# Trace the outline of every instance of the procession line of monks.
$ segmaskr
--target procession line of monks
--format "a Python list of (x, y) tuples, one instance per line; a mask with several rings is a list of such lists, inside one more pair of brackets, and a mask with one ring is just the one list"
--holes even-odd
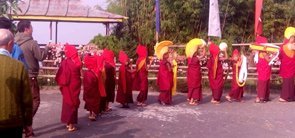
[[(85, 55), (83, 59), (84, 65), (88, 70), (83, 72), (83, 88), (84, 86), (83, 99), (85, 102), (85, 109), (90, 112), (89, 117), (90, 120), (95, 120), (97, 115), (103, 112), (112, 111), (108, 104), (115, 101), (115, 95), (116, 75), (114, 58), (114, 54), (111, 50), (105, 49), (101, 55)], [(74, 46), (66, 45), (64, 50), (66, 58), (62, 61), (59, 69), (56, 75), (56, 81), (59, 86), (63, 98), (61, 120), (65, 124), (68, 131), (74, 131), (77, 129), (73, 124), (77, 124), (78, 110), (80, 103), (79, 96), (81, 89), (81, 70), (83, 65)], [(136, 52), (138, 56), (135, 69), (133, 69), (132, 64), (127, 55), (124, 51), (120, 51), (119, 56), (120, 63), (118, 85), (116, 101), (122, 104), (122, 108), (129, 108), (128, 104), (133, 103), (132, 90), (140, 91), (137, 97), (137, 105), (145, 107), (148, 96), (148, 54), (146, 46), (138, 45)], [(281, 61), (280, 74), (283, 79), (282, 90), (280, 97), (280, 102), (295, 101), (295, 95), (294, 81), (295, 73), (295, 52), (293, 48), (295, 48), (295, 30), (294, 34), (287, 38), (281, 48), (279, 57)], [(208, 45), (202, 40), (190, 50), (192, 54), (188, 58), (188, 63), (187, 80), (188, 90), (187, 99), (190, 105), (198, 105), (202, 99), (202, 80), (200, 60), (204, 59), (206, 52), (205, 46)], [(212, 92), (212, 98), (211, 102), (215, 104), (219, 104), (222, 96), (224, 84), (222, 61), (228, 59), (226, 50), (222, 50), (212, 42), (208, 43), (210, 55), (207, 61), (208, 74), (210, 85)], [(172, 103), (173, 74), (172, 65), (169, 61), (169, 52), (167, 47), (161, 47), (157, 56), (160, 60), (160, 64), (157, 79), (157, 85), (160, 92), (158, 100), (161, 105), (168, 105)], [(269, 87), (271, 71), (271, 66), (268, 64), (270, 59), (268, 53), (264, 51), (259, 51), (259, 56), (257, 66), (258, 77), (257, 90), (257, 97), (255, 101), (259, 103), (269, 101), (270, 92)], [(243, 97), (244, 87), (237, 83), (237, 77), (233, 77), (231, 84), (231, 90), (225, 98), (229, 101), (241, 101)], [(241, 54), (235, 49), (231, 57), (233, 72), (233, 76), (236, 76), (240, 69), (241, 63)]]

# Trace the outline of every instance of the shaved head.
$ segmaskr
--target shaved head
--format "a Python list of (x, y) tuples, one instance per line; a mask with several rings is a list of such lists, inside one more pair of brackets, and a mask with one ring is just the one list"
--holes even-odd
[(14, 39), (13, 41), (13, 39), (14, 37), (12, 33), (7, 29), (0, 29), (0, 48), (3, 48), (11, 52), (12, 47)]

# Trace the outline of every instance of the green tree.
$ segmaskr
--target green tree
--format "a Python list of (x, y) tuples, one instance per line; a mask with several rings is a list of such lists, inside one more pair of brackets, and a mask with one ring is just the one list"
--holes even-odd
[(18, 4), (19, 0), (0, 0), (0, 16), (3, 16), (10, 19), (12, 18), (11, 14), (13, 13), (14, 14), (18, 14), (16, 13), (22, 10), (18, 7)]
[(294, 20), (295, 14), (294, 8), (295, 4), (295, 0), (266, 0), (264, 4), (264, 8), (263, 17), (264, 25), (263, 27), (264, 31), (264, 35), (268, 37), (271, 42), (280, 42), (283, 40), (283, 36), (285, 28), (289, 26), (294, 26), (295, 24), (295, 18)]
[[(197, 37), (207, 39), (208, 23), (209, 0), (160, 0), (161, 14), (161, 27), (160, 40), (170, 40), (177, 44), (185, 44), (191, 39)], [(127, 51), (131, 56), (135, 55), (134, 49), (139, 42), (146, 44), (149, 48), (151, 55), (155, 44), (155, 19), (154, 0), (109, 0), (108, 11), (127, 16), (129, 19), (113, 28), (113, 35), (121, 42), (120, 47)], [(212, 39), (215, 41), (225, 41), (229, 43), (246, 43), (254, 41), (254, 30), (255, 0), (220, 0), (219, 3), (221, 27), (222, 29), (222, 39)], [(283, 39), (283, 33), (286, 27), (295, 25), (295, 10), (293, 10), (295, 4), (295, 0), (264, 0), (263, 12), (264, 34), (272, 42), (281, 42)]]

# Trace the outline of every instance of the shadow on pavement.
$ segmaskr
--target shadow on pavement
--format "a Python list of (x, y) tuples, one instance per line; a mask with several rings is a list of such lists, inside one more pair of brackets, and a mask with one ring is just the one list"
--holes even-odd
[(40, 127), (35, 129), (35, 133), (37, 137), (41, 137), (47, 134), (51, 134), (54, 133), (58, 135), (52, 136), (52, 138), (61, 138), (59, 137), (68, 138), (74, 138), (89, 137), (99, 135), (112, 133), (114, 131), (121, 125), (126, 125), (127, 122), (123, 121), (120, 120), (124, 118), (124, 117), (116, 115), (114, 115), (110, 113), (105, 113), (107, 114), (103, 114), (103, 117), (99, 117), (98, 116), (97, 121), (92, 121), (88, 120), (87, 116), (79, 117), (77, 126), (78, 130), (74, 132), (68, 132), (65, 127), (65, 124), (59, 123), (52, 124)]
[(110, 134), (102, 136), (99, 137), (101, 138), (120, 138), (118, 137), (123, 138), (134, 138), (135, 136), (133, 135), (141, 130), (139, 129), (129, 129), (131, 130), (127, 130), (121, 133), (117, 134)]

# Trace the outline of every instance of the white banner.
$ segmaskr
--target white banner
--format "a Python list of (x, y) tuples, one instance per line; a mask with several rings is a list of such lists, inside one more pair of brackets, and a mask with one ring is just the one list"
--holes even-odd
[(208, 36), (215, 36), (221, 38), (221, 33), (220, 22), (219, 9), (218, 0), (210, 0), (209, 11), (209, 15), (208, 32)]

